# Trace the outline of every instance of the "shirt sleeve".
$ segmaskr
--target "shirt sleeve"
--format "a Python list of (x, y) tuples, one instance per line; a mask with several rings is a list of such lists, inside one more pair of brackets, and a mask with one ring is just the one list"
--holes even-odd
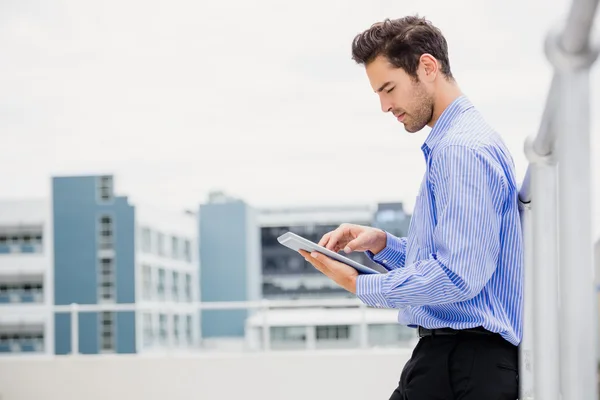
[(364, 253), (372, 260), (385, 268), (389, 271), (404, 266), (406, 253), (406, 246), (407, 242), (406, 238), (399, 238), (386, 231), (386, 247), (378, 253), (374, 254), (368, 250)]
[(471, 148), (460, 146), (449, 146), (441, 151), (432, 161), (429, 173), (430, 186), (434, 199), (434, 212), (437, 221), (434, 231), (434, 252), (425, 258), (383, 274), (361, 275), (357, 276), (357, 297), (367, 304), (375, 307), (396, 308), (408, 305), (418, 306), (462, 302), (475, 297), (483, 288), (495, 271), (500, 248), (500, 212), (505, 194), (502, 173), (493, 167), (482, 154)]

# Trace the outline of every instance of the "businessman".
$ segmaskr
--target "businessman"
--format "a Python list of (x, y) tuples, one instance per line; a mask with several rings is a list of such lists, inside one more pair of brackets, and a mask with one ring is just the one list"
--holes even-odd
[[(518, 347), (522, 333), (523, 248), (518, 207), (518, 193), (513, 160), (501, 138), (487, 123), (459, 87), (451, 72), (446, 41), (440, 30), (421, 17), (409, 16), (377, 23), (355, 37), (352, 44), (352, 58), (364, 67), (372, 89), (378, 97), (383, 111), (393, 116), (410, 133), (420, 132), (426, 125), (431, 128), (422, 146), (426, 169), (418, 195), (407, 237), (400, 238), (372, 227), (344, 224), (323, 236), (319, 244), (335, 251), (362, 251), (389, 271), (385, 274), (359, 275), (354, 269), (320, 254), (303, 252), (303, 256), (319, 270), (369, 306), (397, 309), (399, 323), (415, 327), (420, 339), (410, 359), (401, 372), (398, 386), (391, 395), (390, 400), (491, 400), (518, 399)], [(389, 184), (400, 184), (398, 177), (403, 171), (383, 171)]]

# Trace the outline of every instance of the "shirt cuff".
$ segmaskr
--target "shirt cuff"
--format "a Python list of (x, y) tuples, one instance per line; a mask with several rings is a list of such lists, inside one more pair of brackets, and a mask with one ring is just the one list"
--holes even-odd
[(357, 276), (356, 287), (356, 295), (362, 302), (370, 306), (380, 308), (395, 308), (393, 304), (389, 302), (382, 293), (382, 281), (386, 276), (383, 274), (365, 274)]
[(385, 267), (387, 267), (400, 255), (404, 254), (405, 250), (405, 244), (402, 239), (395, 236), (387, 232), (386, 233), (386, 246), (383, 250), (376, 254), (374, 254), (368, 250), (364, 253), (373, 261)]

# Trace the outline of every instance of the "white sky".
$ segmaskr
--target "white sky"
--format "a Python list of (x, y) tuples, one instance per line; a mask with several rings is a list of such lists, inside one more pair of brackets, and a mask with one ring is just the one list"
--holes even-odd
[[(0, 151), (0, 198), (47, 197), (52, 174), (116, 173), (118, 191), (136, 200), (170, 208), (196, 208), (211, 189), (222, 189), (257, 206), (340, 204), (403, 200), (411, 210), (424, 167), (420, 146), (428, 131), (410, 135), (391, 117), (383, 114), (362, 69), (350, 60), (350, 43), (355, 34), (382, 18), (417, 13), (426, 16), (444, 32), (449, 43), (452, 70), (463, 90), (504, 138), (514, 155), (519, 176), (525, 174), (526, 162), (522, 149), (525, 136), (536, 133), (552, 71), (543, 53), (543, 40), (549, 28), (566, 13), (568, 3), (563, 0), (448, 1), (444, 0), (417, 1), (345, 0), (283, 2), (274, 0), (184, 1), (2, 1), (0, 5), (0, 126), (3, 142)], [(593, 73), (593, 110), (598, 108), (599, 82), (598, 66)], [(600, 141), (595, 140), (593, 150), (600, 149)], [(599, 133), (597, 116), (593, 131)]]

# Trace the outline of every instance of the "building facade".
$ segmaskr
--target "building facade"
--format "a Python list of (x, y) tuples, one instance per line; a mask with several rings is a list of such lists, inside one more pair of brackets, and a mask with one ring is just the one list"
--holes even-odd
[(53, 353), (52, 313), (49, 306), (53, 297), (52, 266), (52, 246), (49, 203), (47, 200), (16, 200), (0, 202), (0, 353)]
[(383, 348), (414, 347), (417, 340), (416, 329), (398, 324), (397, 320), (398, 314), (397, 310), (348, 307), (342, 308), (315, 307), (311, 308), (285, 309), (277, 309), (261, 310), (247, 319), (247, 331), (246, 342), (248, 350), (304, 350), (370, 348), (378, 347)]
[(188, 212), (182, 213), (165, 212), (145, 205), (136, 206), (135, 268), (137, 273), (136, 286), (141, 289), (136, 291), (136, 303), (142, 305), (143, 311), (138, 316), (137, 325), (144, 328), (138, 332), (138, 348), (145, 352), (170, 348), (186, 349), (199, 346), (200, 316), (194, 309), (189, 309), (188, 304), (199, 301), (199, 285), (200, 263), (198, 255), (198, 238), (197, 215)]
[[(241, 200), (230, 198), (223, 194), (213, 193), (207, 203), (200, 206), (199, 219), (200, 242), (199, 247), (202, 268), (199, 282), (202, 302), (256, 301), (261, 299), (260, 233), (256, 210)], [(206, 310), (202, 312), (202, 338), (205, 346), (211, 347), (217, 340), (223, 343), (223, 338), (229, 338), (232, 342), (242, 343), (245, 335), (245, 320), (252, 313), (245, 309), (236, 310)]]
[(198, 275), (199, 262), (193, 245), (197, 240), (194, 216), (171, 215), (167, 216), (137, 208), (129, 202), (127, 197), (115, 195), (113, 176), (55, 177), (52, 182), (52, 204), (54, 251), (54, 305), (85, 304), (137, 304), (137, 311), (122, 311), (80, 312), (78, 318), (78, 349), (71, 349), (71, 314), (58, 312), (55, 317), (55, 354), (67, 354), (75, 351), (85, 354), (108, 353), (134, 353), (169, 346), (193, 346), (197, 336), (198, 316), (184, 304), (198, 300), (198, 293), (193, 287)]

